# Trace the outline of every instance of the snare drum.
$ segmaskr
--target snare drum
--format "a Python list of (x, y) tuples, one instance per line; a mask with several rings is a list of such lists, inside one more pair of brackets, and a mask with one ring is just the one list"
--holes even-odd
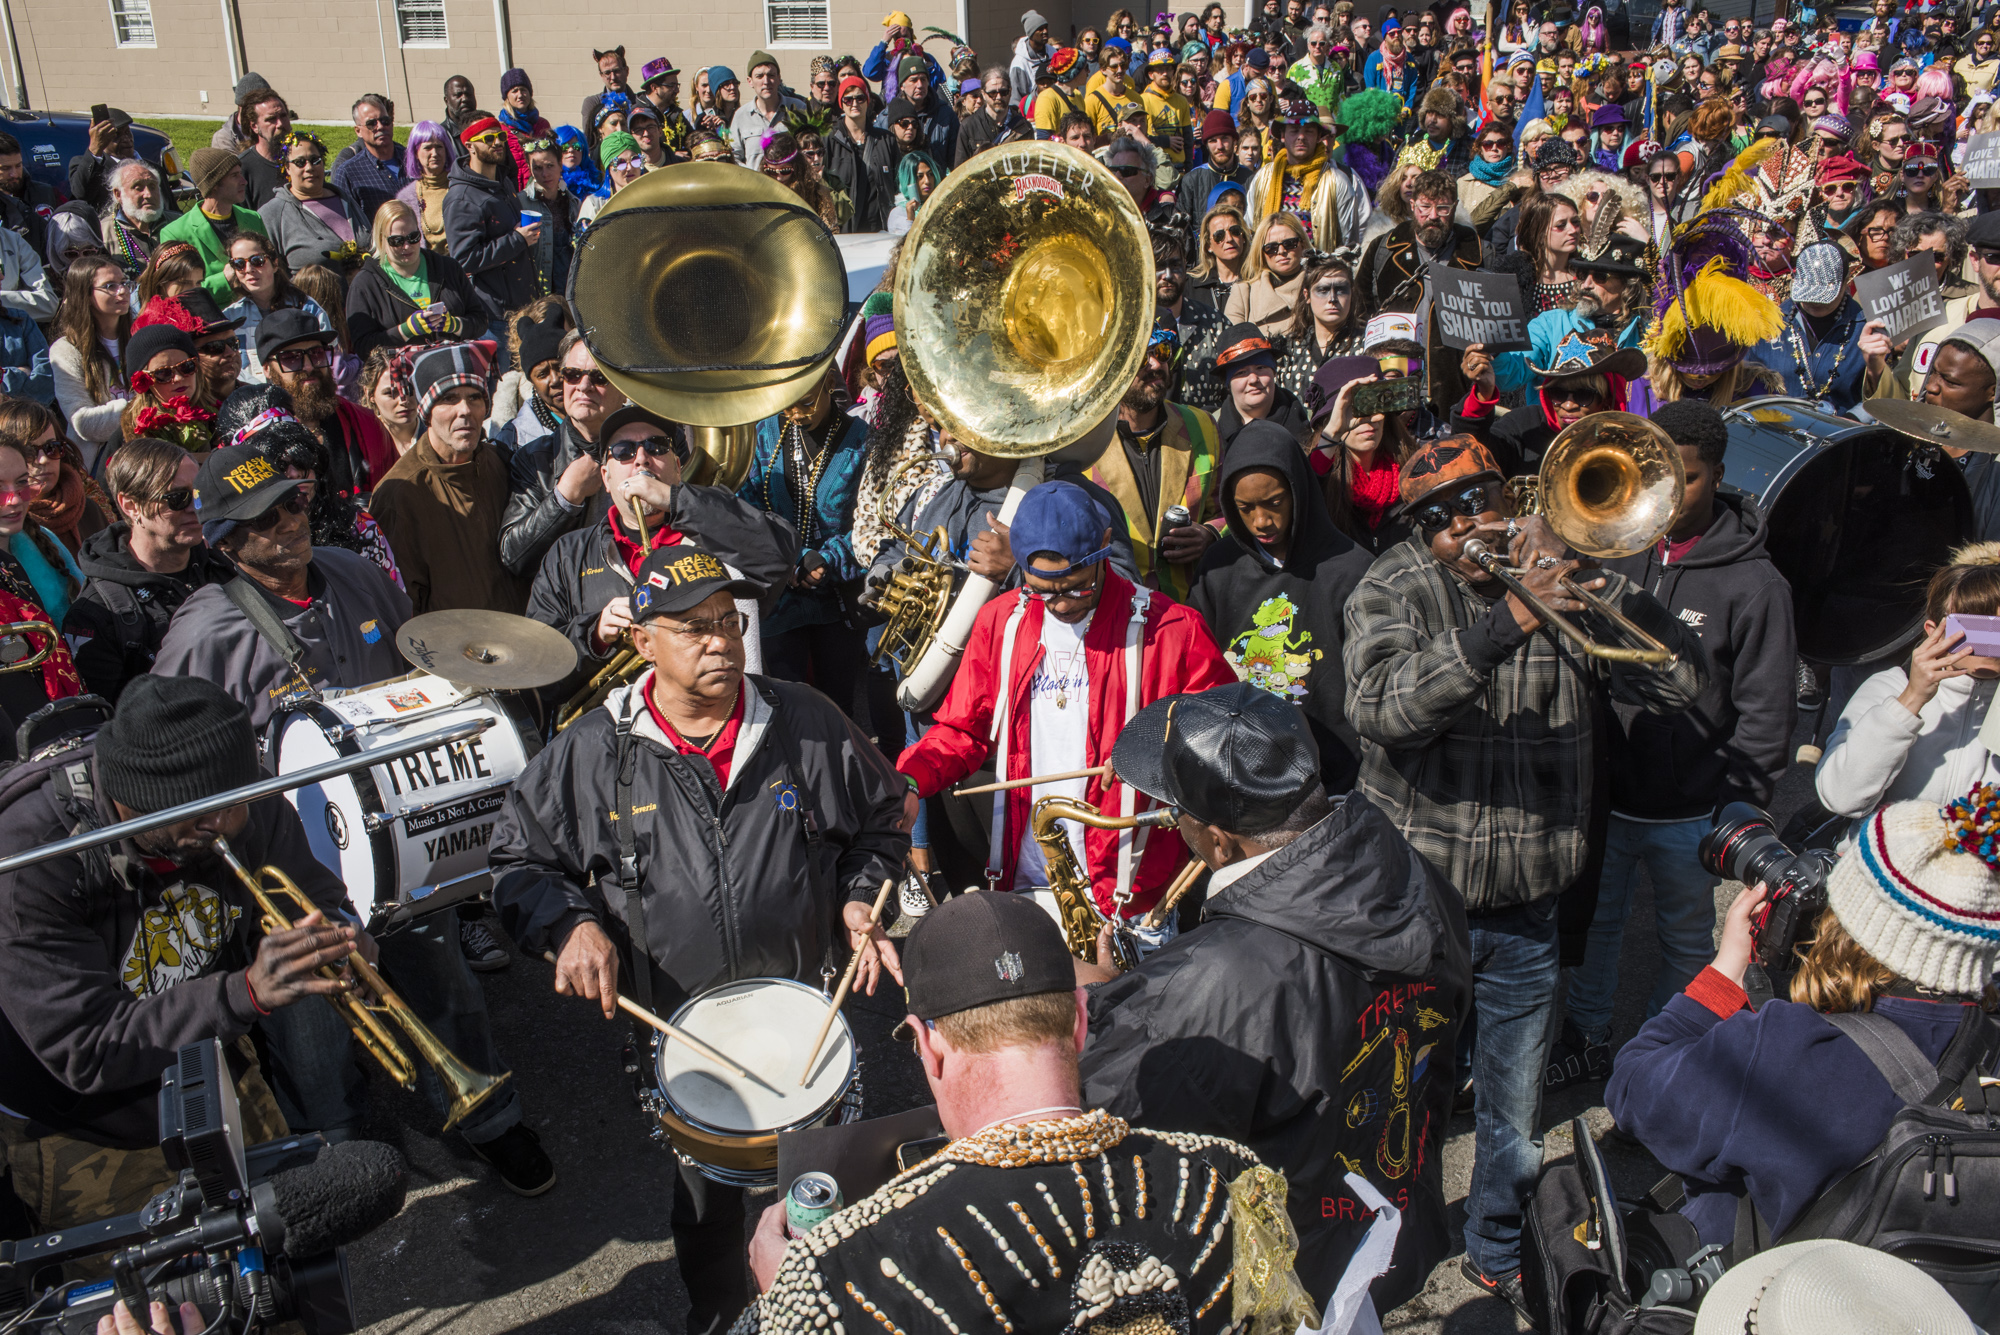
[(287, 796), (299, 813), (314, 856), (343, 879), (364, 922), (398, 905), (486, 872), (486, 850), (506, 795), (527, 764), (530, 739), (498, 700), (488, 694), (466, 691), (436, 676), (417, 674), (347, 691), (336, 691), (277, 716), (272, 723), (268, 751), (279, 774), (296, 772), (329, 760), (391, 746), (398, 738), (484, 717), (494, 724), (479, 736), (290, 791)]
[(742, 1187), (770, 1186), (776, 1182), (778, 1133), (854, 1120), (860, 1113), (855, 1042), (845, 1017), (837, 1014), (804, 1087), (799, 1083), (810, 1043), (826, 1017), (830, 1000), (816, 988), (791, 980), (764, 978), (725, 984), (685, 1003), (670, 1021), (751, 1071), (762, 1083), (746, 1081), (664, 1035), (654, 1032), (654, 1086), (641, 1100), (680, 1159), (715, 1182)]

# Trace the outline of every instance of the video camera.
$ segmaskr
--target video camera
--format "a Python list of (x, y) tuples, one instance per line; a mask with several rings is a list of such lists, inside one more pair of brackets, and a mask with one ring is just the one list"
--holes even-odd
[(1776, 832), (1771, 815), (1751, 803), (1737, 802), (1725, 805), (1697, 848), (1702, 865), (1710, 874), (1752, 885), (1767, 884), (1769, 896), (1753, 918), (1754, 960), (1766, 970), (1789, 966), (1801, 937), (1810, 934), (1828, 902), (1827, 878), (1838, 856), (1830, 849), (1810, 847), (1798, 852), (1786, 845)]
[[(163, 1076), (159, 1108), (162, 1152), (179, 1179), (135, 1212), (0, 1246), (0, 1329), (90, 1335), (121, 1298), (143, 1325), (151, 1301), (199, 1307), (212, 1335), (231, 1335), (296, 1319), (308, 1335), (343, 1335), (357, 1329), (344, 1247), (400, 1212), (406, 1191), (406, 1167), (391, 1146), (359, 1141), (330, 1146), (314, 1133), (245, 1148), (236, 1090), (218, 1039), (183, 1046)], [(76, 1281), (39, 1289), (49, 1267), (110, 1252), (111, 1279), (94, 1283)]]

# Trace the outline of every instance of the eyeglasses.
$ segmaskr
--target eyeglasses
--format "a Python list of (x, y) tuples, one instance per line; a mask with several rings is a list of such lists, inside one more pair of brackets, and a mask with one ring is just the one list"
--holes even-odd
[(188, 358), (142, 374), (149, 375), (154, 383), (166, 380), (175, 380), (194, 377), (198, 372), (199, 362), (194, 358)]
[(588, 382), (593, 388), (602, 388), (608, 386), (610, 382), (599, 370), (591, 369), (565, 367), (558, 373), (564, 385), (575, 386)]
[(1324, 282), (1315, 285), (1311, 290), (1311, 296), (1321, 300), (1346, 299), (1351, 297), (1353, 290), (1351, 283)]
[(1285, 239), (1267, 242), (1262, 247), (1262, 254), (1267, 258), (1300, 250), (1304, 244), (1298, 236)]
[(1862, 236), (1873, 239), (1886, 239), (1893, 234), (1893, 227), (1887, 226), (1873, 227), (1863, 229)]
[(231, 268), (241, 272), (266, 266), (271, 263), (270, 257), (265, 254), (259, 253), (242, 257), (233, 257), (227, 262)]
[(198, 344), (196, 350), (199, 356), (221, 359), (226, 358), (233, 361), (238, 359), (240, 355), (239, 347), (233, 338), (223, 338)]
[(242, 521), (242, 526), (254, 533), (264, 533), (276, 527), (285, 515), (297, 516), (305, 512), (308, 503), (295, 491), (276, 503), (273, 507), (252, 519)]
[(606, 447), (606, 457), (621, 464), (633, 462), (642, 449), (650, 458), (660, 458), (670, 454), (685, 463), (687, 456), (686, 449), (681, 443), (665, 436), (656, 435), (637, 440), (622, 440)]
[(1122, 178), (1130, 179), (1147, 175), (1147, 170), (1144, 166), (1132, 164), (1113, 165), (1112, 170)]
[(1047, 590), (1030, 587), (1026, 590), (1031, 596), (1041, 601), (1046, 602), (1075, 598), (1088, 595), (1095, 592), (1101, 578), (1101, 567), (1095, 568), (1086, 580)]
[(1454, 517), (1459, 516), (1476, 519), (1490, 508), (1494, 484), (1486, 483), (1469, 487), (1454, 495), (1437, 498), (1427, 503), (1413, 514), (1413, 518), (1420, 528), (1429, 533), (1438, 532), (1450, 527)]
[(323, 368), (331, 365), (332, 353), (326, 345), (318, 347), (286, 349), (275, 353), (272, 359), (279, 369), (289, 374), (296, 374), (311, 368)]
[(396, 234), (392, 233), (385, 237), (386, 244), (392, 248), (399, 248), (419, 245), (423, 239), (421, 233), (413, 234)]
[(715, 619), (692, 620), (678, 624), (668, 624), (662, 627), (692, 642), (704, 643), (718, 636), (730, 641), (741, 640), (747, 632), (750, 620), (746, 613), (734, 612)]
[(123, 294), (130, 291), (134, 285), (129, 280), (121, 279), (102, 284), (94, 285), (94, 291), (111, 295)]

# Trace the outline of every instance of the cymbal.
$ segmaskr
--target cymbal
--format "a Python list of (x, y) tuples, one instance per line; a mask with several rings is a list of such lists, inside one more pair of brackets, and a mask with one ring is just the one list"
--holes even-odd
[(1880, 399), (1867, 401), (1864, 406), (1879, 423), (1913, 439), (1942, 447), (2000, 455), (2000, 426), (1972, 418), (1952, 410), (1920, 402), (1904, 400)]
[(406, 622), (397, 635), (397, 647), (410, 664), (462, 687), (481, 689), (533, 689), (556, 683), (574, 671), (579, 656), (565, 635), (527, 617), (480, 609), (457, 609), (428, 613)]

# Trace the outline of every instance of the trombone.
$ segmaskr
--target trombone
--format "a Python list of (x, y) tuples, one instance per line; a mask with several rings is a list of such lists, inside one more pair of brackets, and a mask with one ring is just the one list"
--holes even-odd
[[(498, 1090), (511, 1073), (491, 1076), (472, 1071), (442, 1044), (359, 951), (350, 951), (345, 964), (375, 1001), (353, 991), (326, 997), (354, 1033), (357, 1042), (405, 1089), (414, 1088), (417, 1067), (380, 1017), (386, 1016), (402, 1028), (420, 1057), (430, 1064), (451, 1094), (450, 1112), (442, 1127), (449, 1130)], [(290, 930), (296, 923), (278, 903), (289, 898), (303, 915), (318, 909), (290, 877), (276, 866), (264, 866), (254, 873), (235, 856), (226, 839), (218, 836), (213, 844), (259, 906), (265, 935)], [(342, 978), (342, 965), (326, 964), (317, 972), (329, 980)]]
[[(624, 646), (614, 652), (608, 662), (567, 700), (557, 714), (555, 729), (558, 734), (606, 700), (611, 690), (634, 679), (648, 665), (632, 645), (629, 629), (620, 633), (618, 642)], [(646, 523), (647, 504), (633, 497), (632, 506), (641, 535), (640, 548), (642, 554), (648, 550), (649, 542)]]
[(57, 641), (57, 628), (49, 622), (36, 620), (25, 620), (0, 624), (0, 638), (26, 637), (39, 634), (44, 640), (42, 647), (21, 660), (0, 664), (0, 673), (25, 671), (42, 666), (53, 652)]
[[(1682, 503), (1686, 482), (1678, 447), (1667, 433), (1644, 417), (1622, 412), (1595, 413), (1569, 426), (1552, 441), (1536, 477), (1509, 480), (1509, 488), (1525, 502), (1517, 507), (1523, 514), (1539, 514), (1570, 548), (1592, 557), (1619, 557), (1645, 550), (1669, 530)], [(1601, 644), (1531, 591), (1485, 541), (1475, 538), (1464, 543), (1463, 553), (1498, 579), (1543, 621), (1577, 643), (1586, 655), (1606, 661), (1670, 666), (1679, 656), (1612, 604), (1572, 578), (1562, 580), (1563, 591), (1608, 620), (1636, 644)]]

